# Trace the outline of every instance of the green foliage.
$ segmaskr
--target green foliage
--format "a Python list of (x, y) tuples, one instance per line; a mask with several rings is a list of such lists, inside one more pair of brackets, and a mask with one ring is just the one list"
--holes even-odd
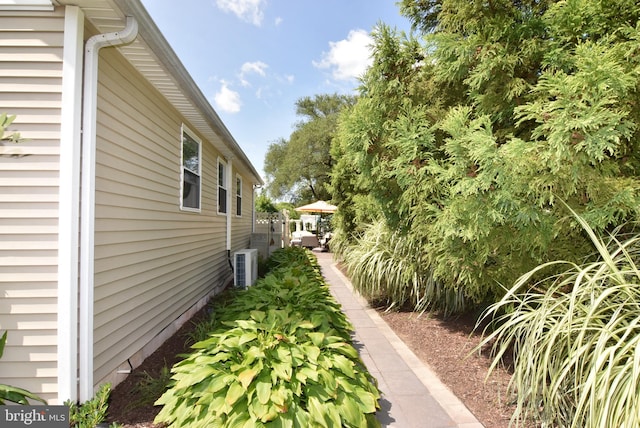
[(7, 140), (16, 143), (20, 142), (21, 138), (19, 133), (13, 133), (9, 135), (5, 135), (6, 129), (12, 124), (16, 117), (15, 115), (8, 115), (5, 113), (0, 113), (0, 141)]
[(271, 272), (247, 290), (239, 291), (235, 299), (222, 309), (215, 311), (217, 324), (213, 326), (208, 338), (194, 345), (194, 352), (172, 369), (174, 384), (158, 401), (163, 407), (156, 420), (172, 427), (234, 427), (238, 426), (331, 427), (337, 426), (356, 427), (379, 426), (374, 414), (378, 406), (379, 392), (350, 341), (351, 326), (324, 284), (316, 262), (311, 260), (308, 252), (297, 247), (274, 252)]
[[(80, 405), (74, 402), (68, 401), (63, 404), (69, 407), (70, 415), (70, 426), (73, 428), (95, 428), (98, 424), (102, 423), (106, 420), (108, 408), (108, 401), (111, 389), (110, 384), (106, 383), (101, 386), (94, 398), (85, 402)], [(118, 428), (118, 424), (112, 423), (109, 428)]]
[[(515, 360), (513, 377), (509, 387), (517, 398), (517, 407), (513, 419), (517, 425), (531, 419), (539, 419), (543, 426), (594, 428), (599, 427), (635, 427), (640, 425), (640, 398), (637, 387), (640, 382), (640, 278), (640, 235), (614, 235), (606, 242), (599, 238), (583, 219), (579, 219), (597, 250), (599, 259), (579, 264), (567, 261), (559, 261), (543, 264), (522, 276), (500, 301), (489, 308), (484, 317), (488, 320), (493, 319), (498, 328), (486, 336), (480, 347), (492, 344), (495, 357), (491, 369), (495, 368), (505, 356), (512, 354)], [(566, 269), (559, 274), (535, 280), (550, 269), (557, 271), (559, 266)]]
[[(8, 402), (24, 405), (28, 405), (30, 404), (29, 400), (32, 400), (47, 404), (45, 400), (33, 393), (25, 389), (3, 384), (0, 384), (0, 405), (4, 405)], [(8, 332), (6, 330), (0, 338), (0, 358), (2, 357), (7, 339)], [(2, 120), (1, 116), (0, 120)]]
[(258, 212), (264, 212), (273, 213), (278, 212), (278, 210), (271, 199), (264, 193), (266, 192), (262, 192), (256, 197), (255, 204), (255, 210)]
[[(223, 310), (234, 299), (239, 289), (231, 287), (218, 294), (208, 303), (207, 314), (202, 320), (192, 321), (193, 327), (185, 336), (185, 347), (189, 347), (195, 343), (199, 342), (208, 338), (210, 333), (217, 326), (219, 322), (216, 317), (217, 312)], [(263, 263), (263, 258), (259, 256), (259, 265)]]
[(444, 308), (451, 312), (461, 312), (465, 307), (465, 298), (460, 292), (444, 288), (434, 280), (425, 254), (417, 243), (401, 233), (390, 231), (382, 220), (370, 226), (358, 241), (358, 246), (348, 247), (343, 253), (343, 259), (355, 288), (368, 300), (383, 303), (389, 308), (399, 308), (409, 304), (417, 311), (423, 311), (430, 308)]
[[(380, 219), (390, 234), (418, 253), (411, 260), (419, 260), (421, 280), (414, 280), (410, 269), (394, 278), (405, 282), (405, 295), (458, 296), (462, 299), (439, 299), (426, 305), (452, 311), (493, 302), (505, 294), (501, 284), (513, 284), (522, 274), (549, 260), (585, 258), (591, 251), (590, 242), (559, 200), (564, 200), (598, 232), (610, 231), (620, 224), (638, 219), (640, 200), (640, 182), (636, 176), (640, 166), (638, 89), (640, 85), (640, 45), (639, 8), (631, 0), (503, 1), (487, 2), (459, 0), (415, 1), (401, 1), (401, 9), (425, 35), (423, 42), (382, 25), (374, 32), (374, 63), (363, 78), (357, 103), (342, 113), (331, 151), (338, 160), (332, 171), (332, 201), (340, 207), (335, 218), (338, 251), (344, 256), (357, 250), (376, 229), (365, 230)], [(384, 270), (397, 261), (384, 255), (390, 250), (381, 244), (375, 257), (386, 262)], [(379, 287), (394, 292), (387, 300), (397, 302), (401, 284)], [(415, 291), (416, 284), (435, 284), (440, 292)], [(357, 283), (366, 283), (365, 278), (351, 278)]]
[(414, 30), (418, 29), (425, 33), (433, 31), (436, 27), (438, 23), (438, 15), (442, 9), (443, 0), (422, 0), (418, 1), (412, 0), (403, 0), (395, 4), (399, 5), (401, 14), (410, 19)]
[(317, 95), (313, 98), (303, 97), (296, 102), (296, 113), (303, 118), (296, 126), (288, 140), (283, 139), (270, 145), (266, 155), (264, 168), (269, 183), (267, 188), (270, 195), (276, 199), (288, 199), (297, 203), (310, 201), (331, 199), (327, 187), (330, 180), (330, 174), (334, 161), (329, 149), (335, 132), (337, 118), (340, 111), (347, 106), (353, 104), (354, 98), (350, 96), (334, 94), (332, 95)]
[(155, 376), (146, 371), (138, 375), (139, 378), (133, 388), (133, 394), (136, 398), (126, 406), (128, 410), (145, 406), (152, 405), (166, 390), (170, 384), (171, 380), (171, 371), (165, 364)]
[(296, 205), (292, 203), (288, 202), (277, 202), (275, 205), (278, 211), (281, 212), (288, 211), (289, 218), (292, 219), (299, 219), (300, 217), (300, 213), (295, 210)]
[(216, 321), (214, 317), (208, 317), (198, 322), (194, 322), (193, 328), (186, 336), (185, 346), (194, 344), (207, 338), (214, 325), (216, 325)]

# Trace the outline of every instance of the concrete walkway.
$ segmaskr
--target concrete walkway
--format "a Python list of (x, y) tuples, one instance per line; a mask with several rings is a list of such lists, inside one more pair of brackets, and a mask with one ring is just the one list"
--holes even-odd
[(377, 379), (382, 395), (380, 402), (381, 406), (378, 417), (383, 427), (408, 428), (484, 428), (465, 406), (437, 377), (397, 336), (378, 314), (375, 310), (370, 308), (365, 300), (354, 291), (351, 283), (338, 269), (331, 253), (314, 252), (322, 269), (322, 274), (329, 285), (331, 292), (341, 305), (344, 312), (354, 327), (354, 344), (371, 374)]

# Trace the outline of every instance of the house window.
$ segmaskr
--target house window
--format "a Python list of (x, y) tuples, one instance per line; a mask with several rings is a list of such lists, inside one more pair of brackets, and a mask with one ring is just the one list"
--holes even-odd
[(218, 213), (225, 214), (227, 213), (227, 194), (226, 171), (227, 165), (220, 159), (218, 159)]
[(201, 191), (201, 142), (187, 128), (183, 126), (182, 139), (182, 168), (181, 209), (200, 211)]
[(236, 216), (241, 216), (242, 214), (242, 180), (240, 176), (236, 177)]

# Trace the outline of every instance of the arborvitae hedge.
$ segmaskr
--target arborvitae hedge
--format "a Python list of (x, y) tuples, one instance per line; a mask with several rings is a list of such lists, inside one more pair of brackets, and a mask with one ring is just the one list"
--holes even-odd
[[(454, 306), (458, 309), (493, 301), (523, 273), (544, 262), (557, 259), (580, 260), (592, 253), (588, 238), (560, 201), (564, 201), (600, 233), (638, 217), (640, 183), (637, 174), (640, 162), (638, 146), (640, 53), (640, 10), (632, 0), (500, 1), (447, 0), (423, 2), (404, 0), (401, 8), (423, 32), (420, 38), (407, 36), (381, 25), (375, 32), (374, 63), (363, 79), (358, 102), (342, 116), (332, 153), (340, 159), (333, 171), (334, 201), (341, 207), (336, 218), (343, 250), (345, 240), (356, 246), (367, 222), (382, 221), (391, 233), (399, 233), (423, 254), (415, 259), (446, 294), (460, 296)], [(393, 301), (402, 300), (406, 294), (389, 297)]]

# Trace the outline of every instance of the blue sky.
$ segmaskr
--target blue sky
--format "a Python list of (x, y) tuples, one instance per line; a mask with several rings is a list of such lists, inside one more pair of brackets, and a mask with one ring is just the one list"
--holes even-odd
[(295, 102), (302, 97), (320, 94), (353, 93), (358, 85), (357, 76), (361, 75), (369, 63), (370, 32), (380, 22), (408, 32), (410, 28), (408, 20), (401, 16), (394, 0), (180, 0), (142, 0), (145, 7), (213, 107), (264, 179), (263, 164), (268, 145), (282, 138), (288, 139), (298, 118), (295, 114)]

